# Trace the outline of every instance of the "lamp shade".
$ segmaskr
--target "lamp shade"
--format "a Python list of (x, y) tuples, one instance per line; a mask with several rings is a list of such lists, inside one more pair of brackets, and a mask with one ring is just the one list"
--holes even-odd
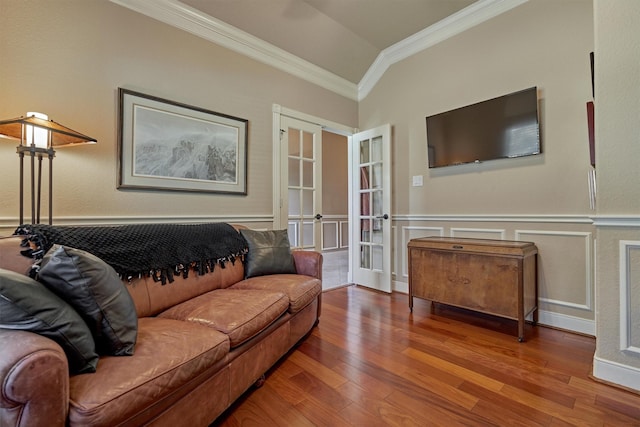
[[(45, 129), (39, 127), (35, 127), (28, 125), (26, 127), (26, 141), (27, 145), (34, 145), (41, 148), (47, 148), (49, 141), (49, 131)], [(34, 112), (27, 112), (27, 116), (35, 116), (41, 119), (48, 120), (48, 116), (46, 114)]]
[(32, 116), (22, 116), (17, 118), (0, 121), (0, 137), (15, 139), (26, 142), (24, 126), (32, 126), (38, 128), (44, 129), (50, 132), (51, 143), (51, 147), (57, 147), (88, 143), (97, 143), (96, 139), (75, 131), (52, 120), (48, 120)]

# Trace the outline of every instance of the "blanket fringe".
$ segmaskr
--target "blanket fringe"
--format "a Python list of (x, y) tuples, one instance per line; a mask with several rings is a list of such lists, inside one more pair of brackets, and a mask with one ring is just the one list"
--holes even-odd
[[(235, 265), (237, 258), (244, 263), (248, 247), (246, 240), (230, 225), (221, 223), (183, 225), (173, 224), (148, 224), (94, 227), (52, 226), (37, 224), (27, 224), (19, 226), (14, 234), (25, 236), (21, 245), (26, 248), (20, 253), (34, 259), (34, 267), (31, 274), (35, 278), (44, 255), (55, 243), (87, 251), (100, 258), (113, 267), (123, 280), (131, 281), (136, 277), (149, 277), (155, 282), (159, 282), (163, 285), (174, 282), (175, 276), (187, 278), (191, 270), (201, 275), (213, 272), (217, 266), (224, 269), (228, 261)], [(168, 246), (172, 251), (159, 250)]]

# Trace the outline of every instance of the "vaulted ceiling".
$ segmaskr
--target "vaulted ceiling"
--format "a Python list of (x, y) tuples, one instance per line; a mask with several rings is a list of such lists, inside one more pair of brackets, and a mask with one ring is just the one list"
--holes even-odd
[(381, 51), (453, 14), (470, 5), (475, 0), (256, 0), (181, 0), (186, 4), (210, 16), (214, 17), (356, 84), (360, 81)]
[(110, 0), (116, 3), (207, 39), (353, 99), (363, 99), (390, 65), (441, 41), (523, 3), (528, 0), (152, 0)]

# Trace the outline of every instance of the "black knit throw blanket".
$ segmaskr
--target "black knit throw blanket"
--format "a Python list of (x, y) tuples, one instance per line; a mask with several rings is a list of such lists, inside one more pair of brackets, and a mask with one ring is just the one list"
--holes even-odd
[(227, 223), (183, 224), (141, 224), (118, 226), (100, 226), (90, 227), (35, 225), (29, 224), (21, 225), (14, 234), (26, 236), (23, 245), (32, 247), (24, 252), (39, 261), (54, 243), (86, 251), (98, 257), (114, 268), (123, 278), (130, 279), (137, 276), (149, 276), (163, 284), (173, 281), (174, 275), (188, 276), (190, 270), (194, 270), (200, 275), (213, 271), (217, 263), (223, 269), (226, 262), (235, 263), (237, 258), (243, 260), (248, 248), (246, 239)]

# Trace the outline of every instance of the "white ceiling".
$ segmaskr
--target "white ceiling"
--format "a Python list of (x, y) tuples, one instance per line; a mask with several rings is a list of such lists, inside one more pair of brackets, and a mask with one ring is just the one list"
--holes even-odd
[(211, 41), (354, 100), (363, 99), (391, 65), (523, 3), (529, 0), (110, 0), (115, 3)]
[(214, 17), (356, 84), (360, 81), (381, 51), (472, 4), (476, 0), (181, 0), (186, 4), (209, 16)]

